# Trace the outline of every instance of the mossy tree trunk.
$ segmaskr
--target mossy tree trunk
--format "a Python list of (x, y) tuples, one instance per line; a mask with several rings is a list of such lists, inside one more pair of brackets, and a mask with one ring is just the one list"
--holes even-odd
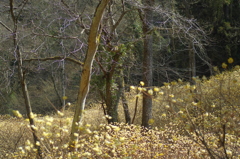
[(80, 84), (76, 106), (74, 117), (73, 119), (71, 131), (69, 145), (69, 150), (71, 151), (75, 151), (76, 149), (76, 143), (78, 142), (78, 138), (75, 134), (77, 133), (78, 135), (79, 131), (79, 125), (83, 116), (83, 113), (85, 105), (86, 98), (89, 91), (90, 80), (91, 78), (92, 66), (95, 55), (99, 44), (100, 36), (101, 32), (100, 25), (104, 12), (105, 9), (109, 1), (110, 0), (101, 0), (98, 5), (94, 14), (94, 15), (90, 29), (88, 41), (88, 48), (85, 60), (83, 65), (81, 77)]

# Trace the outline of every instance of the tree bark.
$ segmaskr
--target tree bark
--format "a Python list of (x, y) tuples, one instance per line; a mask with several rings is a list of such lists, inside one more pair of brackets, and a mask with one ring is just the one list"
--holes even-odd
[[(144, 41), (143, 60), (143, 81), (145, 85), (145, 87), (149, 87), (152, 86), (153, 75), (152, 72), (152, 55), (153, 57), (152, 50), (152, 37), (151, 32), (149, 35), (150, 30), (151, 30), (150, 26), (153, 20), (153, 12), (151, 8), (152, 5), (153, 7), (154, 1), (155, 0), (142, 0), (144, 6), (146, 6), (146, 7), (143, 11), (143, 17), (142, 21), (143, 25), (143, 33), (145, 36)], [(142, 126), (146, 128), (150, 128), (149, 120), (152, 118), (152, 99), (150, 94), (149, 96), (147, 92), (146, 92), (144, 93), (143, 94), (143, 100), (142, 119)]]
[(104, 12), (105, 9), (109, 1), (110, 0), (103, 0), (99, 2), (99, 3), (94, 14), (94, 18), (93, 18), (90, 30), (88, 41), (88, 48), (84, 64), (82, 70), (82, 71), (79, 90), (78, 95), (74, 117), (73, 119), (71, 131), (69, 145), (69, 150), (71, 151), (75, 151), (76, 149), (76, 145), (78, 141), (78, 137), (74, 134), (79, 134), (79, 125), (82, 119), (85, 105), (86, 98), (89, 90), (92, 68), (93, 61), (99, 44), (100, 36), (101, 32), (100, 25)]

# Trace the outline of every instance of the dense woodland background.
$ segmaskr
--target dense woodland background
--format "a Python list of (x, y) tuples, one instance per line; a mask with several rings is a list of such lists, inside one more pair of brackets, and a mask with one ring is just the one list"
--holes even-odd
[[(17, 43), (22, 54), (23, 66), (23, 73), (26, 80), (32, 105), (33, 112), (40, 114), (47, 114), (60, 109), (68, 102), (74, 103), (76, 101), (81, 71), (81, 66), (85, 56), (87, 47), (87, 40), (92, 17), (98, 2), (90, 0), (50, 0), (34, 1), (15, 0), (14, 5), (14, 13), (17, 18), (17, 32), (18, 38)], [(240, 64), (240, 18), (239, 14), (240, 6), (239, 0), (156, 0), (152, 8), (153, 14), (153, 21), (149, 21), (150, 28), (148, 34), (153, 35), (153, 45), (152, 49), (153, 59), (153, 86), (162, 86), (164, 82), (169, 82), (179, 79), (191, 82), (192, 76), (207, 77), (214, 74), (212, 70), (214, 66), (220, 66), (231, 56), (234, 60), (233, 66)], [(103, 30), (100, 38), (100, 45), (96, 57), (93, 68), (90, 92), (87, 99), (87, 108), (97, 103), (104, 102), (107, 75), (112, 74), (111, 85), (111, 92), (117, 97), (116, 93), (119, 89), (119, 79), (124, 78), (125, 90), (129, 91), (129, 85), (138, 85), (142, 80), (143, 40), (146, 36), (142, 29), (141, 15), (140, 11), (144, 8), (138, 0), (112, 0), (108, 7), (101, 25)], [(9, 0), (1, 0), (0, 5), (0, 99), (0, 114), (7, 114), (17, 109), (24, 114), (26, 110), (17, 68), (18, 64), (16, 51), (11, 30), (15, 30), (10, 11)]]

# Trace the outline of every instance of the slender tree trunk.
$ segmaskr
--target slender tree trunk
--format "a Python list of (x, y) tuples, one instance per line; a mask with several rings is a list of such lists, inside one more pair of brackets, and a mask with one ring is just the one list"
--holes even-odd
[[(143, 18), (143, 33), (145, 36), (144, 41), (143, 60), (143, 81), (145, 85), (143, 86), (148, 87), (152, 86), (153, 75), (152, 74), (152, 35), (148, 33), (151, 31), (150, 24), (152, 23), (153, 19), (153, 12), (151, 8), (152, 5), (153, 7), (154, 1), (155, 0), (142, 0), (144, 6), (148, 6), (144, 9)], [(149, 121), (152, 117), (152, 99), (150, 95), (149, 96), (147, 92), (143, 94), (143, 100), (142, 119), (142, 126), (148, 128), (150, 128)]]
[(105, 9), (109, 1), (110, 0), (101, 0), (98, 5), (95, 12), (92, 22), (89, 35), (88, 42), (88, 48), (82, 71), (79, 90), (78, 95), (74, 117), (73, 119), (71, 131), (69, 145), (69, 150), (71, 151), (75, 151), (76, 149), (76, 145), (78, 142), (78, 136), (74, 134), (79, 134), (79, 125), (83, 116), (83, 113), (85, 105), (86, 97), (88, 93), (89, 89), (90, 82), (93, 62), (99, 43), (100, 37), (101, 32), (100, 25), (104, 12)]
[(62, 108), (64, 108), (66, 104), (66, 82), (65, 78), (66, 80), (65, 67), (65, 60), (63, 60), (62, 63), (62, 100), (60, 101), (62, 101), (61, 105), (62, 103)]
[[(190, 80), (191, 84), (195, 84), (195, 81), (191, 78), (194, 77), (196, 76), (196, 67), (195, 52), (193, 50), (193, 43), (190, 39), (189, 41), (189, 56), (188, 54), (189, 58), (189, 82)], [(186, 17), (190, 19), (192, 14), (190, 12), (191, 9), (189, 3), (185, 0), (184, 0), (183, 5), (185, 6), (186, 12)]]
[(196, 67), (195, 52), (193, 50), (193, 46), (192, 41), (189, 41), (189, 79), (193, 85), (194, 83), (195, 85), (195, 81), (191, 78), (194, 77), (196, 76)]
[[(17, 58), (18, 66), (18, 74), (21, 85), (22, 90), (26, 108), (27, 114), (30, 124), (34, 140), (36, 149), (38, 150), (38, 158), (43, 158), (42, 153), (41, 147), (36, 144), (36, 143), (40, 141), (37, 135), (37, 132), (35, 128), (34, 130), (35, 125), (34, 120), (32, 116), (32, 108), (31, 106), (29, 94), (24, 71), (23, 70), (22, 55), (20, 49), (18, 45), (18, 39), (17, 35), (18, 27), (17, 21), (18, 23), (18, 16), (20, 15), (16, 16), (14, 15), (14, 11), (13, 0), (9, 0), (10, 8), (10, 12), (14, 26), (14, 28), (12, 32), (13, 38), (14, 52)], [(28, 1), (25, 1), (25, 5), (27, 2)], [(20, 10), (19, 12), (21, 12)]]
[(125, 87), (124, 76), (122, 68), (121, 68), (120, 72), (119, 83), (118, 81), (120, 95), (122, 100), (123, 107), (125, 118), (125, 120), (127, 124), (131, 124), (131, 118), (130, 114), (127, 100), (125, 95), (125, 91), (124, 89)]

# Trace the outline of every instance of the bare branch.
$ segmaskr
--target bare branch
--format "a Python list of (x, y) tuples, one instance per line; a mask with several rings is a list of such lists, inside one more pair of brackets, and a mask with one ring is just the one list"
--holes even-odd
[(33, 61), (42, 61), (57, 60), (67, 60), (75, 63), (82, 66), (83, 64), (83, 63), (79, 61), (69, 57), (56, 56), (54, 57), (40, 58), (25, 59), (22, 61), (30, 61), (28, 62)]
[(6, 25), (1, 21), (0, 20), (0, 24), (5, 28), (12, 33), (13, 31)]
[(23, 9), (27, 3), (28, 1), (29, 0), (24, 0), (26, 1), (23, 1), (21, 5), (22, 5), (22, 7), (19, 12), (17, 16), (16, 17), (16, 21), (17, 21), (21, 14), (23, 10)]
[(34, 35), (41, 36), (49, 37), (59, 39), (78, 39), (78, 37), (68, 37), (66, 36), (67, 37), (62, 36), (64, 37), (60, 36), (56, 36), (48, 34), (40, 34), (33, 32)]

